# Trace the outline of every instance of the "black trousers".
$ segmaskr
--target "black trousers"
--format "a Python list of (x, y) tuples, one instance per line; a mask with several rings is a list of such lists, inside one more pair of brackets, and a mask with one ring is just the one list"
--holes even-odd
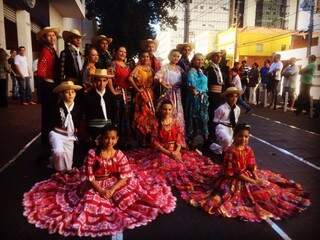
[(300, 88), (300, 92), (297, 101), (297, 113), (301, 113), (304, 109), (305, 110), (308, 112), (310, 109), (310, 91), (311, 85), (307, 84), (301, 83)]
[(52, 123), (54, 107), (57, 102), (57, 95), (52, 92), (56, 84), (47, 82), (42, 79), (39, 79), (40, 83), (41, 103), (41, 142), (44, 147), (49, 147), (49, 142), (48, 137), (49, 133), (53, 126), (53, 121)]
[(223, 98), (221, 97), (221, 93), (217, 93), (209, 92), (208, 94), (209, 106), (208, 111), (209, 119), (208, 126), (210, 138), (213, 137), (214, 133), (214, 128), (215, 128), (213, 124), (214, 114), (215, 110), (223, 103)]
[(270, 90), (271, 92), (271, 96), (272, 96), (270, 105), (271, 107), (273, 103), (274, 105), (274, 109), (276, 109), (277, 102), (278, 90), (277, 92), (278, 85), (280, 81), (275, 79), (272, 79), (271, 82)]
[(7, 79), (0, 79), (0, 107), (6, 107), (8, 106), (7, 91), (7, 81), (8, 83)]

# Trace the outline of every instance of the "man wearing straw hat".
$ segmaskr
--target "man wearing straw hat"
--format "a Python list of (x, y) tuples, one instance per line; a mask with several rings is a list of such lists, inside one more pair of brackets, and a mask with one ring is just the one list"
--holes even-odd
[(58, 64), (59, 60), (56, 51), (56, 45), (57, 39), (59, 35), (59, 29), (54, 27), (46, 27), (37, 33), (37, 37), (42, 45), (39, 55), (37, 67), (37, 72), (39, 80), (41, 100), (41, 141), (44, 147), (49, 147), (48, 137), (51, 126), (50, 125), (51, 122), (53, 109), (57, 99), (56, 98), (52, 91), (57, 84), (58, 80)]
[(143, 41), (142, 42), (142, 49), (145, 51), (149, 52), (151, 65), (152, 68), (155, 73), (159, 71), (161, 68), (161, 63), (159, 59), (155, 56), (155, 53), (157, 49), (159, 44), (158, 40), (154, 39), (147, 39)]
[(186, 115), (186, 107), (185, 109), (186, 100), (187, 84), (187, 75), (191, 64), (189, 58), (190, 53), (192, 52), (194, 48), (194, 44), (192, 43), (181, 43), (183, 44), (178, 44), (176, 45), (176, 49), (181, 53), (181, 57), (179, 60), (178, 64), (183, 70), (182, 77), (181, 96), (182, 103), (184, 111), (184, 115)]
[(52, 147), (52, 162), (56, 171), (68, 171), (72, 169), (73, 162), (73, 158), (74, 142), (77, 140), (76, 135), (77, 129), (80, 123), (81, 116), (80, 107), (74, 100), (76, 95), (76, 91), (81, 89), (82, 87), (74, 84), (74, 79), (68, 79), (65, 81), (60, 83), (53, 91), (55, 93), (60, 94), (61, 99), (54, 111), (53, 118), (53, 128), (49, 135), (49, 140)]
[(80, 53), (81, 42), (84, 35), (81, 34), (79, 30), (75, 29), (73, 29), (69, 31), (63, 31), (62, 36), (65, 42), (65, 49), (61, 52), (60, 57), (60, 80), (63, 81), (63, 79), (67, 78), (71, 78), (75, 79), (75, 83), (80, 85), (82, 84), (81, 79), (81, 72), (83, 65), (83, 58), (81, 52)]
[(206, 70), (208, 78), (208, 86), (209, 106), (208, 110), (209, 116), (209, 121), (208, 128), (209, 126), (209, 131), (211, 134), (214, 130), (213, 128), (212, 121), (214, 117), (214, 113), (217, 108), (221, 105), (223, 99), (222, 99), (221, 95), (223, 88), (224, 83), (223, 78), (223, 76), (220, 68), (219, 65), (221, 58), (221, 52), (217, 51), (211, 51), (206, 57), (210, 60), (210, 64)]
[(97, 69), (93, 75), (94, 79), (94, 88), (85, 96), (84, 101), (84, 109), (85, 119), (87, 124), (87, 128), (89, 136), (89, 144), (94, 144), (96, 139), (100, 132), (100, 131), (106, 124), (111, 123), (112, 109), (111, 110), (110, 99), (107, 93), (107, 86), (111, 84), (112, 82), (112, 78), (115, 76), (106, 69)]
[(104, 35), (98, 35), (92, 40), (92, 44), (95, 45), (98, 51), (99, 55), (99, 59), (97, 63), (96, 64), (96, 68), (101, 69), (107, 69), (111, 67), (112, 63), (112, 57), (109, 51), (108, 50), (110, 44), (112, 43), (113, 39)]
[(214, 114), (213, 125), (215, 125), (215, 130), (216, 143), (211, 143), (210, 148), (214, 153), (218, 154), (222, 154), (224, 150), (232, 144), (233, 136), (233, 130), (237, 123), (240, 115), (240, 108), (236, 105), (238, 98), (240, 94), (240, 90), (235, 87), (230, 87), (225, 90), (225, 92), (221, 95), (227, 98), (227, 102), (223, 104), (215, 110)]
[(176, 45), (176, 49), (181, 53), (181, 57), (178, 63), (178, 64), (184, 71), (186, 74), (189, 71), (190, 65), (191, 64), (189, 58), (190, 53), (192, 52), (194, 48), (194, 44), (192, 43), (181, 43), (183, 44), (178, 44)]

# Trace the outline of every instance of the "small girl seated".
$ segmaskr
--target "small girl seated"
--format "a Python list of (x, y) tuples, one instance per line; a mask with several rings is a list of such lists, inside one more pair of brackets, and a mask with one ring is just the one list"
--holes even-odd
[(202, 187), (208, 191), (189, 191), (185, 196), (185, 200), (196, 206), (200, 206), (210, 214), (219, 215), (232, 218), (239, 217), (242, 219), (254, 222), (264, 220), (268, 218), (281, 219), (291, 216), (306, 209), (310, 204), (310, 200), (308, 194), (304, 192), (300, 185), (291, 180), (288, 180), (280, 175), (267, 170), (261, 170), (257, 169), (256, 163), (253, 151), (248, 145), (250, 130), (250, 126), (246, 124), (238, 124), (234, 131), (234, 143), (225, 151), (224, 158), (224, 164), (219, 173), (212, 179), (211, 184), (207, 186)]
[(152, 133), (152, 142), (153, 148), (145, 149), (140, 149), (128, 152), (128, 155), (135, 160), (137, 167), (143, 170), (148, 170), (150, 175), (162, 177), (166, 179), (171, 186), (174, 186), (179, 189), (197, 188), (206, 177), (215, 173), (215, 169), (219, 169), (218, 165), (212, 163), (210, 159), (201, 155), (195, 151), (189, 151), (183, 148), (182, 146), (185, 141), (184, 136), (184, 129), (182, 129), (178, 118), (173, 115), (174, 109), (172, 102), (169, 100), (163, 100), (159, 107), (158, 120)]
[(159, 214), (168, 213), (174, 210), (176, 199), (172, 194), (170, 188), (159, 178), (154, 178), (143, 172), (139, 172), (131, 168), (127, 158), (123, 152), (114, 148), (118, 141), (118, 132), (116, 128), (112, 126), (107, 126), (102, 129), (99, 146), (96, 150), (91, 149), (88, 154), (85, 165), (81, 171), (75, 168), (67, 174), (58, 173), (52, 176), (52, 178), (38, 183), (28, 192), (24, 194), (23, 204), (24, 208), (24, 214), (30, 223), (34, 224), (38, 227), (48, 229), (49, 233), (58, 233), (64, 236), (89, 236), (94, 237), (106, 235), (113, 235), (127, 228), (131, 229), (138, 226), (145, 225), (156, 218)]

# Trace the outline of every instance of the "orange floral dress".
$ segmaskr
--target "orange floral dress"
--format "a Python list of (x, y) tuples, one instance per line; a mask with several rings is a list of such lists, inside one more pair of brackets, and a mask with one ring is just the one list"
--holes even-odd
[(131, 76), (133, 77), (134, 81), (138, 88), (142, 89), (142, 92), (136, 93), (134, 100), (134, 104), (135, 108), (134, 113), (134, 126), (139, 132), (141, 134), (145, 136), (150, 134), (153, 130), (155, 119), (154, 95), (152, 88), (154, 81), (153, 82), (154, 72), (150, 66), (145, 66), (139, 65), (132, 71)]

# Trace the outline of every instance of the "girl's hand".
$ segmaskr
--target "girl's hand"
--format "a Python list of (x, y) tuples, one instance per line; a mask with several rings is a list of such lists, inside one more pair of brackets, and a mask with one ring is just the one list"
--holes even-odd
[(173, 159), (177, 160), (178, 161), (182, 161), (181, 153), (179, 151), (175, 151), (171, 153)]
[(112, 197), (114, 192), (111, 190), (107, 190), (103, 191), (105, 192), (103, 196), (107, 198), (111, 198)]
[(259, 179), (259, 178), (255, 180), (255, 184), (259, 186), (263, 186), (264, 184), (264, 180), (263, 179)]

